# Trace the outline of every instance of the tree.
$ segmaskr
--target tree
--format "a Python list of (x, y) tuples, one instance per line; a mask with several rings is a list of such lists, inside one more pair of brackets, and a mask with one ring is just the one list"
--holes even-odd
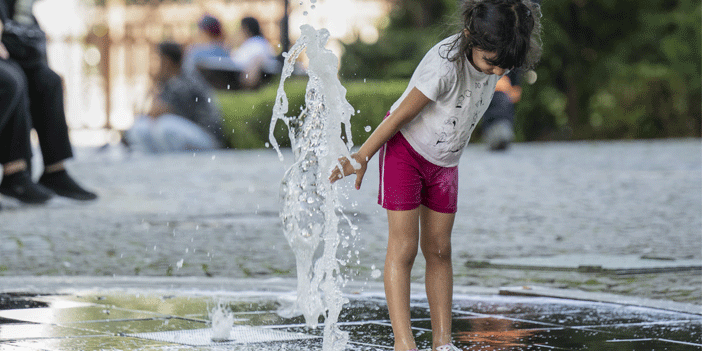
[[(702, 136), (701, 98), (700, 17), (702, 9), (699, 1), (677, 0), (542, 0), (543, 57), (536, 71), (538, 79), (535, 84), (524, 86), (524, 98), (517, 106), (517, 131), (520, 139), (529, 140)], [(370, 45), (359, 42), (346, 45), (340, 74), (346, 78), (409, 78), (424, 54), (436, 43), (457, 29), (449, 29), (458, 8), (456, 0), (429, 1), (400, 0), (391, 15), (389, 25), (383, 31), (378, 42)]]
[(399, 0), (389, 16), (389, 22), (385, 26), (378, 41), (373, 44), (366, 44), (358, 40), (351, 44), (345, 45), (345, 49), (340, 70), (340, 76), (347, 78), (374, 79), (409, 78), (426, 52), (444, 37), (449, 35), (452, 22), (449, 14), (455, 13), (458, 3), (454, 0), (426, 1), (418, 0)]
[[(537, 71), (539, 79), (527, 96), (526, 103), (519, 107), (519, 112), (527, 117), (525, 138), (530, 140), (556, 137), (593, 138), (700, 136), (700, 50), (699, 3), (674, 0), (573, 0), (569, 1), (545, 1), (542, 8), (544, 15), (544, 56)], [(548, 113), (555, 124), (544, 130), (529, 129), (531, 116)], [(566, 133), (552, 133), (559, 130)]]

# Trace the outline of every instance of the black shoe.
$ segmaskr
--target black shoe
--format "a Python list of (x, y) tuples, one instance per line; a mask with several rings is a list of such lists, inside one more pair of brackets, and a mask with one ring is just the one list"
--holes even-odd
[(44, 186), (61, 196), (83, 201), (87, 201), (96, 199), (97, 195), (84, 189), (71, 178), (65, 170), (54, 172), (44, 173), (39, 180), (39, 184)]
[(27, 170), (8, 175), (3, 176), (2, 183), (0, 183), (0, 193), (6, 196), (12, 197), (24, 203), (31, 204), (42, 204), (44, 203), (53, 197), (53, 192), (50, 190), (39, 184), (33, 183)]

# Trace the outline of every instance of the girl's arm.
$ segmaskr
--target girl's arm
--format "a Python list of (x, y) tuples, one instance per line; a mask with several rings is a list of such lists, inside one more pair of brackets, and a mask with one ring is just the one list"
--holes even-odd
[(415, 87), (408, 94), (395, 111), (392, 112), (376, 129), (356, 153), (350, 156), (361, 165), (357, 170), (347, 158), (343, 157), (338, 160), (343, 167), (343, 173), (337, 166), (333, 171), (329, 178), (332, 183), (344, 177), (355, 173), (357, 177), (355, 184), (356, 189), (360, 189), (363, 177), (367, 168), (367, 163), (384, 144), (392, 137), (407, 123), (414, 119), (417, 115), (431, 100)]

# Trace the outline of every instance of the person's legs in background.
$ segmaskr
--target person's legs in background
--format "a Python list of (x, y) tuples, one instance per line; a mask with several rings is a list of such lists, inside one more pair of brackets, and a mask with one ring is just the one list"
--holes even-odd
[(27, 83), (23, 72), (17, 63), (7, 60), (0, 60), (0, 103), (0, 143), (0, 163), (3, 169), (2, 180), (0, 184), (0, 194), (15, 198), (23, 202), (36, 204), (48, 201), (54, 195), (51, 191), (40, 185), (33, 182), (30, 175), (29, 166), (26, 160), (28, 154), (31, 159), (29, 111), (29, 100), (27, 92)]
[(124, 133), (123, 139), (130, 149), (132, 149), (146, 153), (155, 153), (159, 152), (159, 148), (155, 140), (153, 131), (155, 128), (156, 120), (146, 116), (140, 116), (136, 118), (133, 126)]
[(513, 129), (514, 119), (514, 105), (506, 94), (500, 91), (496, 91), (490, 104), (484, 115), (482, 124), (483, 138), (490, 149), (495, 151), (506, 150), (514, 139), (514, 133)]
[(166, 114), (157, 118), (155, 129), (155, 134), (157, 143), (161, 151), (167, 152), (176, 151), (187, 151), (216, 149), (220, 147), (219, 141), (212, 135), (195, 123), (183, 117), (171, 114)]
[(70, 177), (65, 168), (64, 161), (73, 157), (66, 121), (63, 99), (63, 88), (61, 78), (45, 64), (29, 69), (25, 69), (29, 90), (30, 108), (33, 126), (38, 136), (45, 168), (39, 182), (59, 195), (79, 200), (92, 200), (97, 198), (96, 194), (86, 190), (79, 185)]
[(154, 118), (143, 116), (139, 117), (131, 128), (125, 132), (124, 137), (130, 148), (147, 153), (159, 153), (185, 151), (206, 150), (219, 148), (220, 144), (217, 139), (198, 125), (191, 121), (183, 117), (171, 114), (167, 114)]

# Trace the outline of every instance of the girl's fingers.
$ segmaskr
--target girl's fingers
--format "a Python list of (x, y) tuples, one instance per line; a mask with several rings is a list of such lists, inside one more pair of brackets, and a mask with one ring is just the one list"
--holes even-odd
[(365, 172), (365, 163), (357, 170), (350, 161), (346, 157), (342, 157), (338, 159), (340, 166), (338, 165), (333, 169), (329, 178), (330, 183), (334, 183), (340, 179), (349, 175), (354, 174), (357, 176), (355, 184), (356, 189), (359, 189), (361, 185), (363, 176)]
[(343, 178), (343, 176), (340, 171), (338, 166), (335, 168), (334, 168), (330, 176), (329, 175), (329, 180), (332, 184), (333, 183), (342, 178)]
[(359, 190), (361, 186), (363, 177), (364, 176), (365, 170), (358, 170), (356, 173), (357, 178), (356, 176), (355, 187), (358, 191)]

